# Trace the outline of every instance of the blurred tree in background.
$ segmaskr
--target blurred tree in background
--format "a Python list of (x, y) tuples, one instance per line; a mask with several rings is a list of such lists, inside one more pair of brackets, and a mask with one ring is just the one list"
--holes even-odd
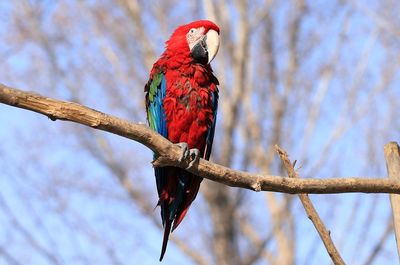
[[(307, 1), (238, 1), (220, 0), (186, 1), (103, 0), (99, 1), (50, 0), (0, 1), (0, 82), (53, 97), (77, 102), (135, 122), (145, 122), (143, 86), (147, 81), (152, 64), (163, 51), (165, 41), (177, 26), (197, 19), (208, 18), (220, 25), (222, 42), (219, 53), (213, 63), (214, 70), (220, 81), (220, 105), (212, 161), (240, 170), (285, 175), (272, 146), (279, 144), (296, 160), (302, 177), (386, 176), (382, 145), (390, 140), (399, 140), (400, 120), (397, 116), (400, 108), (400, 2), (391, 0)], [(152, 152), (132, 141), (70, 123), (52, 122), (40, 115), (0, 105), (0, 264), (115, 264), (158, 263), (162, 236), (155, 184), (151, 166)], [(198, 197), (180, 228), (174, 232), (163, 264), (288, 264), (330, 264), (330, 258), (296, 196), (267, 192), (257, 193), (204, 180)], [(347, 264), (394, 264), (398, 260), (393, 232), (388, 195), (347, 194), (343, 195), (315, 195), (311, 197)]]

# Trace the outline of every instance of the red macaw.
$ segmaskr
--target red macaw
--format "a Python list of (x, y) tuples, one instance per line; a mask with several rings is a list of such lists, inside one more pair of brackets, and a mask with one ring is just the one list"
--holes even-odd
[[(182, 148), (182, 159), (191, 158), (190, 167), (201, 157), (208, 160), (211, 153), (215, 127), (218, 98), (218, 80), (213, 74), (210, 64), (217, 53), (219, 46), (219, 27), (212, 22), (207, 20), (200, 20), (178, 27), (166, 43), (166, 47), (160, 59), (155, 62), (151, 71), (149, 80), (145, 87), (147, 119), (151, 128)], [(155, 175), (159, 199), (158, 204), (161, 208), (161, 215), (164, 232), (160, 261), (162, 260), (165, 253), (170, 232), (174, 230), (181, 222), (198, 192), (202, 178), (194, 175), (182, 169), (173, 167), (165, 167), (163, 168), (155, 168)]]

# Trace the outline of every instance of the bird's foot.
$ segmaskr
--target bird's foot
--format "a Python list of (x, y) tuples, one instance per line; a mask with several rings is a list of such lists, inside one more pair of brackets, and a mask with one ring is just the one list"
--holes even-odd
[(189, 157), (190, 153), (190, 151), (188, 147), (188, 144), (184, 142), (179, 143), (176, 144), (174, 144), (180, 147), (182, 151), (181, 150), (181, 155), (179, 159), (179, 162), (181, 162), (185, 160)]
[(197, 164), (200, 158), (200, 153), (199, 149), (195, 148), (189, 150), (190, 160), (191, 160), (187, 168), (189, 169), (193, 167), (196, 162)]
[(177, 143), (176, 145), (180, 147), (182, 150), (181, 157), (179, 158), (179, 162), (186, 161), (184, 160), (190, 159), (190, 161), (187, 168), (189, 169), (189, 168), (193, 167), (194, 164), (199, 161), (200, 157), (200, 152), (197, 148), (189, 149), (188, 144), (184, 142), (181, 143)]

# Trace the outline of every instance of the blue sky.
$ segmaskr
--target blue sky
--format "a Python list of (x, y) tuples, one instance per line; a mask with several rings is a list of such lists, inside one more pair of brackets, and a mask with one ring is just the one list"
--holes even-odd
[[(142, 214), (139, 207), (133, 203), (112, 172), (93, 156), (87, 148), (82, 148), (81, 138), (108, 142), (117, 161), (129, 161), (123, 164), (135, 187), (147, 192), (150, 204), (155, 206), (157, 200), (150, 162), (152, 158), (151, 152), (139, 144), (104, 132), (94, 132), (81, 126), (59, 121), (53, 122), (46, 117), (0, 104), (0, 136), (2, 140), (0, 147), (0, 198), (10, 211), (0, 208), (0, 246), (22, 264), (52, 264), (54, 255), (58, 264), (129, 264), (139, 261), (144, 264), (157, 264), (162, 234), (153, 221)], [(346, 37), (349, 41), (341, 48), (333, 80), (329, 88), (315, 133), (312, 137), (306, 153), (307, 163), (300, 170), (307, 177), (356, 176), (386, 176), (382, 145), (391, 140), (399, 140), (400, 122), (394, 121), (391, 130), (385, 130), (388, 116), (388, 99), (399, 97), (397, 63), (387, 62), (388, 54), (385, 31), (373, 39), (374, 23), (368, 16), (349, 7), (336, 14), (335, 4), (327, 5), (325, 0), (312, 4), (312, 10), (322, 18), (320, 23), (317, 16), (310, 16), (303, 25), (303, 38), (306, 42), (308, 29), (320, 27), (319, 33), (323, 39), (318, 49), (311, 52), (298, 79), (306, 79), (320, 71), (319, 66), (333, 57), (333, 48), (339, 37), (337, 33), (344, 22), (346, 12), (353, 12)], [(2, 1), (0, 5), (0, 34), (7, 40), (0, 45), (0, 56), (6, 56), (5, 61), (0, 67), (0, 83), (66, 100), (71, 100), (70, 86), (79, 81), (79, 101), (91, 107), (135, 121), (144, 121), (142, 80), (135, 80), (128, 75), (135, 70), (140, 78), (147, 79), (148, 69), (130, 69), (128, 62), (139, 64), (136, 48), (131, 42), (132, 25), (121, 23), (122, 37), (126, 37), (126, 47), (119, 47), (111, 38), (105, 24), (96, 35), (91, 35), (94, 25), (85, 5), (80, 5), (73, 1), (61, 2), (62, 12), (57, 4), (43, 5), (45, 17), (42, 27), (51, 39), (62, 38), (61, 44), (53, 47), (57, 55), (56, 62), (64, 72), (56, 74), (47, 54), (28, 33), (27, 41), (17, 42), (22, 36), (14, 27), (25, 18), (17, 3)], [(390, 212), (388, 195), (349, 194), (345, 195), (311, 195), (312, 199), (348, 264), (362, 264), (386, 227)], [(382, 76), (381, 72), (387, 63), (393, 63), (395, 70), (394, 78), (383, 92), (375, 97), (366, 116), (353, 123), (345, 117), (349, 131), (329, 152), (323, 166), (317, 176), (311, 175), (313, 163), (321, 155), (321, 150), (341, 115), (350, 113), (367, 102), (369, 92)], [(296, 215), (296, 231), (297, 243), (296, 260), (298, 264), (329, 264), (329, 258), (298, 201), (294, 199), (292, 208)], [(180, 237), (194, 235), (186, 241), (190, 246), (200, 246), (201, 238), (195, 235), (201, 231), (210, 232), (210, 221), (206, 215), (208, 211), (200, 195), (181, 228), (173, 233)], [(158, 55), (163, 49), (165, 39), (178, 22), (189, 19), (186, 15), (193, 6), (183, 2), (168, 11), (169, 22), (166, 33), (151, 21), (152, 13), (145, 13), (145, 21), (153, 34), (151, 41)], [(353, 109), (342, 112), (346, 93), (365, 49), (370, 49), (366, 72), (360, 79), (366, 94), (359, 93)], [(247, 209), (256, 209), (251, 219), (263, 233), (267, 233), (270, 224), (261, 193), (245, 192)], [(291, 102), (297, 120), (292, 128), (299, 134), (292, 134), (294, 145), (285, 145), (294, 160), (303, 153), (300, 137), (309, 106), (296, 102)], [(170, 244), (164, 264), (192, 264), (174, 244)], [(395, 262), (395, 239), (390, 235), (384, 246), (384, 253), (374, 264)], [(284, 5), (275, 13), (278, 23), (276, 35), (278, 39), (283, 36), (289, 7)], [(119, 62), (113, 66), (103, 52), (104, 46), (111, 48)], [(278, 66), (285, 69), (285, 43), (282, 39), (276, 52), (282, 55)], [(65, 16), (66, 26), (53, 23), (54, 13)], [(123, 91), (111, 98), (109, 91), (116, 86)], [(114, 75), (120, 66), (128, 78)], [(257, 43), (252, 51), (251, 60), (257, 60)], [(228, 96), (229, 90), (221, 88), (221, 100)], [(238, 132), (235, 136), (239, 147), (244, 143)], [(9, 264), (9, 260), (0, 255), (0, 264)], [(221, 71), (217, 57), (215, 61), (217, 76)], [(220, 127), (224, 118), (220, 110), (218, 119)], [(19, 230), (10, 216), (10, 212), (18, 222)], [(117, 104), (117, 97), (121, 97), (123, 106)], [(256, 38), (261, 35), (264, 27), (260, 27)], [(197, 247), (200, 254), (208, 251)], [(315, 91), (319, 82), (312, 82)], [(28, 231), (32, 238), (27, 237), (24, 231)], [(158, 208), (153, 215), (158, 218)], [(238, 151), (237, 161), (242, 160)], [(110, 10), (119, 14), (117, 8)], [(370, 228), (365, 234), (365, 225)], [(217, 144), (214, 152), (219, 152)]]

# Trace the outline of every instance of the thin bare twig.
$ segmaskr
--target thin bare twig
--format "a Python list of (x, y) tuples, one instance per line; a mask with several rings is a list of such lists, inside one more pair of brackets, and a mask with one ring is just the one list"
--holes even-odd
[[(324, 224), (315, 209), (310, 199), (307, 194), (298, 194), (299, 197), (310, 220), (312, 221), (326, 248), (328, 253), (332, 260), (334, 264), (338, 264), (342, 265), (345, 264), (339, 253), (336, 248), (330, 236), (330, 231), (327, 230)], [(290, 161), (286, 152), (281, 148), (277, 145), (275, 145), (276, 150), (281, 159), (284, 166), (287, 171), (289, 178), (298, 178), (297, 174), (294, 169), (294, 165)]]

